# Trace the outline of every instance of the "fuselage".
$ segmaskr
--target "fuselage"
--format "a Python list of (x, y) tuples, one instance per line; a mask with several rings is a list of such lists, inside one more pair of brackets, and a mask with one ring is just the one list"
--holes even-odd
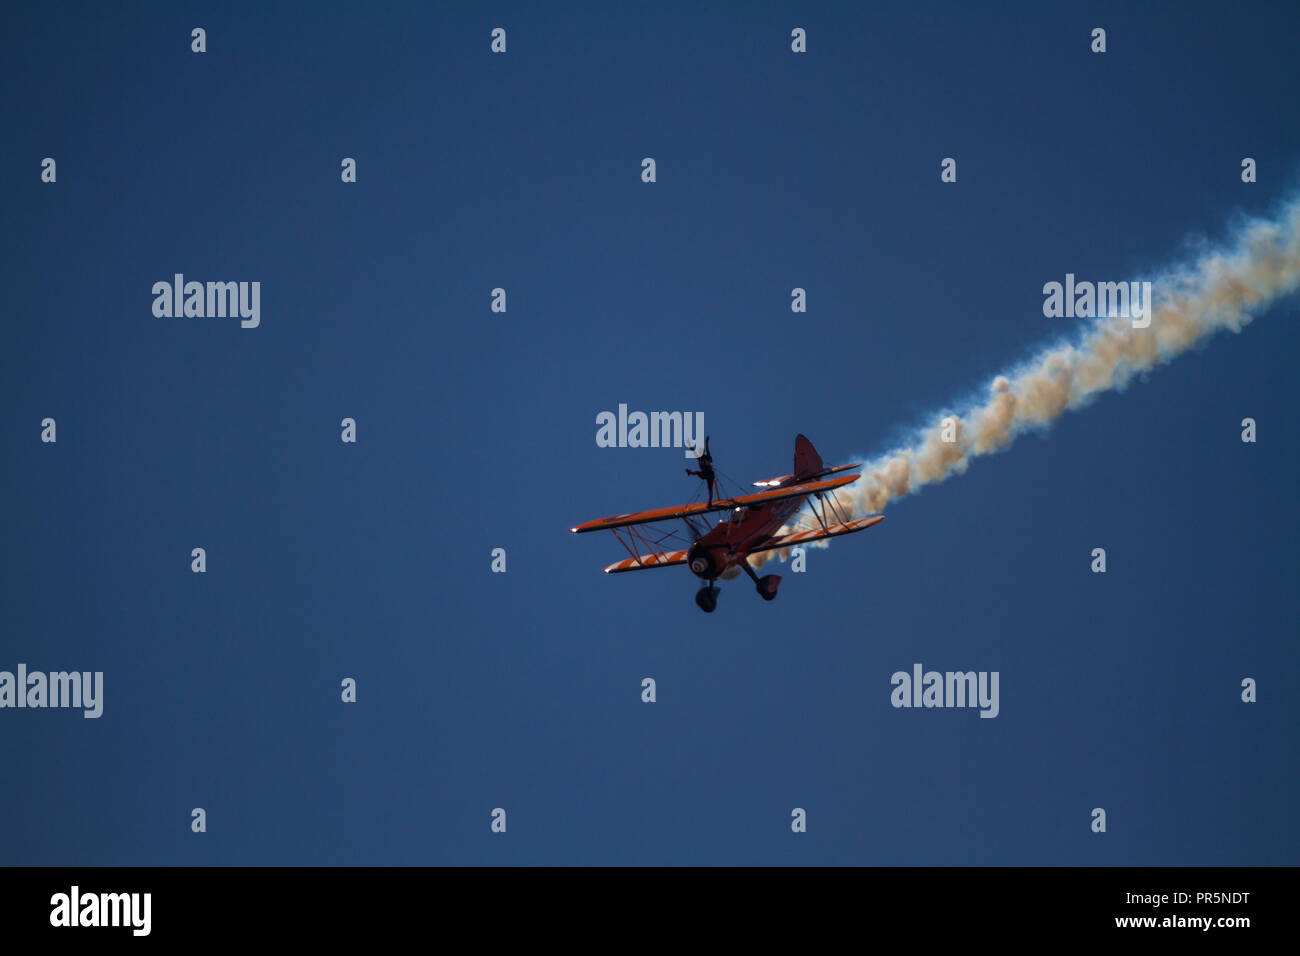
[(688, 566), (693, 574), (705, 580), (714, 580), (730, 567), (739, 565), (751, 551), (769, 541), (786, 521), (802, 507), (808, 496), (801, 495), (774, 501), (759, 507), (740, 507), (731, 509), (715, 527), (704, 535), (688, 550)]

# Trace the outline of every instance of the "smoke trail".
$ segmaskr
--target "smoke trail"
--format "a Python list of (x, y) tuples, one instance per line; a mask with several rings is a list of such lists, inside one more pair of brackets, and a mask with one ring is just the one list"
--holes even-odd
[[(1069, 410), (1079, 408), (1101, 392), (1124, 388), (1134, 375), (1172, 360), (1205, 338), (1227, 328), (1237, 333), (1259, 312), (1300, 287), (1300, 199), (1289, 203), (1275, 221), (1254, 220), (1243, 228), (1234, 243), (1152, 280), (1151, 322), (1147, 328), (1134, 328), (1130, 317), (1109, 317), (1093, 320), (1077, 343), (1051, 346), (1017, 368), (994, 378), (987, 388), (987, 399), (955, 417), (955, 441), (943, 441), (943, 420), (921, 429), (912, 443), (871, 461), (847, 492), (857, 515), (878, 512), (897, 499), (966, 470), (972, 459), (1002, 450), (1024, 431), (1047, 427)], [(754, 556), (750, 563), (760, 567), (772, 553)]]

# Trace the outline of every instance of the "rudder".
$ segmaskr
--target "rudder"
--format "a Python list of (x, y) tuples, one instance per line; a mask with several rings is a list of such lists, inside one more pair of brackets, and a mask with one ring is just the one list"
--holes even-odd
[(795, 441), (794, 466), (794, 473), (796, 478), (804, 478), (821, 473), (824, 469), (823, 461), (810, 440), (802, 434), (798, 434)]

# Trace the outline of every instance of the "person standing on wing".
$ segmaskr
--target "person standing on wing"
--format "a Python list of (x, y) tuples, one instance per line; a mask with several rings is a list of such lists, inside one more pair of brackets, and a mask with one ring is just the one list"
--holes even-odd
[(699, 470), (685, 469), (688, 475), (697, 476), (706, 482), (708, 493), (708, 504), (711, 508), (716, 486), (716, 478), (712, 462), (711, 453), (709, 449), (709, 437), (706, 435), (705, 449), (698, 459), (700, 466)]

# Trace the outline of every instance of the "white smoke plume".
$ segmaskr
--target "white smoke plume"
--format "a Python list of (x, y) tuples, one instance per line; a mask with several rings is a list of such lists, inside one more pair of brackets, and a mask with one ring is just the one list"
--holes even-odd
[[(1153, 279), (1150, 325), (1135, 329), (1131, 317), (1107, 317), (1091, 320), (1076, 343), (1051, 346), (1013, 370), (994, 377), (987, 387), (986, 398), (960, 414), (948, 413), (918, 431), (913, 441), (871, 461), (864, 468), (861, 478), (845, 490), (856, 516), (880, 512), (893, 501), (966, 470), (973, 459), (1002, 450), (1024, 431), (1045, 427), (1102, 392), (1124, 388), (1133, 376), (1169, 361), (1221, 330), (1238, 332), (1258, 314), (1300, 287), (1300, 199), (1290, 202), (1275, 220), (1250, 220), (1232, 243)], [(943, 417), (956, 416), (955, 441), (943, 442)], [(757, 568), (776, 552), (784, 560), (788, 549), (754, 556), (750, 563)], [(791, 523), (784, 531), (811, 525), (806, 519)]]

